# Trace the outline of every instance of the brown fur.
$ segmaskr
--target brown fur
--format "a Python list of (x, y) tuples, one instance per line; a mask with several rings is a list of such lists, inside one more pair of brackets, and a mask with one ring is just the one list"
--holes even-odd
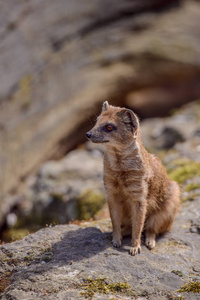
[[(92, 130), (86, 134), (91, 141), (97, 143), (104, 143), (106, 148), (104, 156), (104, 180), (105, 188), (107, 193), (109, 209), (113, 228), (113, 246), (117, 247), (121, 247), (121, 240), (123, 235), (132, 234), (132, 247), (130, 252), (133, 256), (141, 251), (141, 234), (144, 229), (145, 236), (145, 244), (150, 249), (155, 247), (155, 236), (169, 230), (179, 206), (180, 192), (177, 183), (169, 179), (163, 166), (159, 159), (147, 152), (142, 143), (139, 120), (135, 114), (130, 110), (109, 105), (108, 102), (104, 102), (101, 115), (97, 119), (96, 124)], [(108, 124), (113, 125), (113, 130), (106, 129)]]

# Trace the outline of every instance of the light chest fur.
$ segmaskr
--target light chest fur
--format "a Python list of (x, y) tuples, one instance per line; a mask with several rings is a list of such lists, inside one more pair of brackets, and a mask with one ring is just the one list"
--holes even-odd
[[(118, 194), (123, 194), (122, 199), (130, 198), (130, 194), (132, 195), (131, 200), (133, 201), (137, 197), (137, 193), (141, 193), (146, 183), (146, 174), (144, 168), (143, 163), (138, 147), (134, 147), (129, 151), (123, 151), (123, 153), (119, 153), (117, 149), (111, 149), (106, 151), (104, 158), (104, 182), (106, 190), (109, 189)], [(115, 199), (119, 201), (118, 197)], [(127, 195), (127, 197), (123, 197)]]

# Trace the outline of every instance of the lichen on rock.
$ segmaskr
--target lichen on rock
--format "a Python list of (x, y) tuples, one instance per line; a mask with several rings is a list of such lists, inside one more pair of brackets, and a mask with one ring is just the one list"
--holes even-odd
[(200, 176), (200, 163), (189, 160), (177, 160), (179, 161), (174, 161), (174, 169), (168, 172), (171, 179), (176, 181), (181, 184), (185, 182), (187, 180), (192, 178), (196, 176)]
[(95, 216), (100, 210), (104, 205), (106, 202), (105, 196), (104, 194), (94, 190), (86, 190), (82, 194), (78, 196), (77, 207), (78, 215), (78, 219), (83, 220), (88, 220), (94, 218)]
[(178, 291), (179, 292), (186, 292), (199, 293), (200, 295), (200, 281), (192, 281), (188, 283), (186, 283), (183, 287), (182, 285)]
[(94, 279), (86, 278), (80, 286), (80, 288), (85, 290), (86, 291), (79, 293), (82, 295), (86, 298), (88, 299), (92, 299), (95, 294), (95, 293), (104, 294), (110, 294), (108, 293), (114, 294), (119, 293), (127, 295), (127, 296), (134, 295), (134, 293), (131, 289), (130, 284), (129, 286), (126, 282), (108, 283), (108, 279), (107, 281), (106, 278), (102, 278)]

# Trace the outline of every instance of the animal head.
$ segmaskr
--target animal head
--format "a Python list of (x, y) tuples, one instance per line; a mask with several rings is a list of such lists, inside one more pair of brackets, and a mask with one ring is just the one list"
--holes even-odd
[(97, 119), (97, 121), (95, 125), (90, 131), (85, 134), (92, 142), (97, 143), (104, 143), (113, 146), (126, 145), (136, 139), (139, 129), (139, 121), (137, 117), (132, 110), (124, 108), (116, 107), (109, 105), (107, 101), (103, 102), (102, 111), (100, 115)]

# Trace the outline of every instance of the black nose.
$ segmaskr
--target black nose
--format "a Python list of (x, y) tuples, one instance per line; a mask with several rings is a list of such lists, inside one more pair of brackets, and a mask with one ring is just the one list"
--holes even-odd
[(86, 134), (87, 138), (89, 138), (90, 139), (92, 135), (90, 132), (87, 132)]

